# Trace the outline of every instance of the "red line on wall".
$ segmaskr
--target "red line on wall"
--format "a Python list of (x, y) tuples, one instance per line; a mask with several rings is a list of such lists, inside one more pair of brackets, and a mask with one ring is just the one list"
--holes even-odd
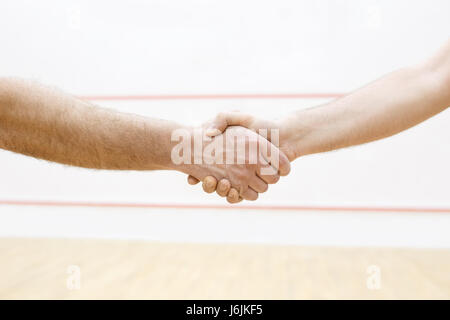
[(119, 208), (150, 208), (173, 209), (223, 209), (228, 210), (232, 209), (239, 210), (253, 210), (308, 211), (325, 211), (348, 212), (388, 212), (421, 213), (450, 213), (450, 208), (418, 207), (377, 207), (325, 206), (307, 206), (285, 205), (233, 205), (185, 204), (149, 203), (127, 203), (105, 202), (82, 202), (60, 201), (44, 201), (22, 200), (0, 200), (0, 205), (31, 206), (45, 206), (68, 207), (86, 207)]
[(213, 100), (234, 99), (322, 99), (343, 97), (344, 93), (287, 93), (281, 94), (203, 94), (181, 95), (98, 95), (80, 96), (78, 97), (84, 100), (159, 100), (202, 100), (209, 99)]
[[(350, 212), (379, 212), (432, 213), (450, 213), (450, 208), (414, 207), (367, 207), (307, 206), (271, 205), (218, 205), (196, 204), (168, 204), (146, 203), (84, 202), (50, 201), (6, 200), (0, 200), (0, 205), (31, 206), (83, 207), (139, 208), (186, 209), (223, 209), (228, 210), (232, 209), (241, 210), (271, 210), (294, 211), (327, 211)], [(344, 96), (344, 93), (288, 93), (284, 94), (208, 94), (186, 95), (111, 95), (79, 96), (79, 98), (86, 100), (187, 100), (200, 100), (209, 99), (213, 100), (234, 99), (313, 99), (336, 98)]]

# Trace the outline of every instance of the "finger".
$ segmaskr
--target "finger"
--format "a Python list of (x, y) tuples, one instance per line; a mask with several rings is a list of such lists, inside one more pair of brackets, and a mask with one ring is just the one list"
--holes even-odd
[(236, 203), (240, 202), (239, 198), (240, 198), (238, 190), (234, 189), (236, 188), (231, 188), (229, 192), (227, 197), (227, 201), (230, 203)]
[(288, 175), (291, 169), (290, 162), (287, 156), (281, 151), (279, 151), (279, 173), (281, 176), (285, 176)]
[(252, 188), (248, 188), (244, 194), (242, 196), (243, 199), (253, 201), (257, 200), (258, 197), (258, 193), (254, 190)]
[[(265, 147), (263, 152), (259, 152), (262, 158), (260, 161), (263, 162), (262, 159), (265, 159), (274, 168), (275, 172), (278, 172), (280, 176), (285, 176), (289, 174), (290, 170), (290, 164), (289, 160), (285, 154), (273, 144), (266, 140), (260, 140), (260, 143), (265, 143)], [(267, 171), (263, 170), (262, 175), (270, 175), (273, 170), (269, 170)], [(268, 154), (268, 150), (270, 150), (270, 157)]]
[(205, 177), (202, 184), (203, 190), (207, 193), (211, 193), (215, 191), (216, 190), (217, 180), (212, 176), (209, 176)]
[(231, 187), (231, 183), (226, 179), (221, 179), (217, 185), (217, 187), (216, 191), (218, 195), (222, 197), (226, 197), (227, 196), (229, 192)]
[(249, 186), (255, 191), (259, 193), (263, 193), (267, 191), (268, 189), (268, 184), (265, 182), (260, 178), (256, 176), (254, 176), (250, 181)]
[[(269, 184), (274, 184), (278, 182), (280, 178), (280, 175), (271, 167), (272, 168), (272, 172), (276, 172), (272, 174), (264, 174), (260, 173), (265, 171), (264, 170), (265, 168), (261, 168), (261, 170), (256, 172), (257, 176), (266, 183)], [(265, 167), (267, 168), (265, 169), (269, 169), (269, 167)]]
[(265, 183), (270, 184), (274, 184), (278, 182), (280, 178), (280, 177), (277, 170), (270, 165), (264, 158), (260, 158), (260, 166), (256, 172), (256, 173), (260, 179), (262, 179)]
[(249, 187), (249, 185), (247, 184), (243, 184), (239, 187), (238, 191), (239, 189), (239, 196), (241, 196), (245, 193), (246, 193)]
[(188, 183), (191, 185), (195, 185), (199, 183), (200, 181), (194, 177), (190, 175), (188, 177)]
[(239, 125), (248, 128), (253, 120), (253, 116), (245, 114), (238, 112), (223, 112), (218, 114), (206, 130), (206, 135), (212, 137), (217, 135), (223, 133), (228, 126)]

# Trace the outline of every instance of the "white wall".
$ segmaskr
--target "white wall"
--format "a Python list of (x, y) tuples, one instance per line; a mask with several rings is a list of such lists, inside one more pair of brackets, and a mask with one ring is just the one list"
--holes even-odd
[[(149, 1), (27, 1), (5, 0), (0, 3), (0, 75), (33, 78), (77, 95), (199, 94), (244, 93), (348, 92), (394, 69), (416, 62), (430, 54), (450, 36), (450, 4), (449, 0), (382, 1), (362, 0), (340, 1), (296, 1), (292, 0), (262, 1), (157, 0)], [(341, 206), (399, 206), (450, 207), (449, 184), (450, 142), (450, 113), (446, 111), (421, 125), (397, 136), (379, 142), (336, 152), (300, 158), (293, 165), (291, 175), (260, 197), (257, 204)], [(140, 202), (151, 203), (223, 203), (223, 199), (203, 193), (200, 187), (189, 187), (181, 174), (162, 172), (99, 172), (61, 166), (2, 151), (0, 155), (0, 199)], [(239, 109), (273, 117), (327, 101), (310, 99), (285, 99), (237, 100), (106, 101), (98, 102), (103, 106), (155, 117), (200, 123), (222, 110)]]
[[(450, 1), (214, 1), (200, 0), (178, 1), (46, 1), (3, 1), (0, 5), (0, 36), (3, 45), (0, 54), (0, 74), (34, 78), (78, 95), (253, 93), (328, 92), (347, 92), (391, 70), (416, 61), (430, 53), (448, 38), (450, 29)], [(342, 204), (363, 205), (449, 206), (450, 114), (446, 112), (420, 126), (391, 139), (352, 149), (300, 159), (293, 164), (292, 174), (260, 198), (260, 203), (338, 205)], [(199, 189), (186, 186), (183, 176), (166, 172), (148, 173), (96, 172), (50, 164), (0, 151), (0, 175), (5, 183), (0, 184), (0, 199), (37, 199), (100, 200), (158, 202), (220, 202), (216, 197), (204, 195)], [(203, 100), (100, 102), (104, 106), (151, 116), (194, 122), (206, 120), (220, 110), (237, 108), (271, 116), (324, 102), (315, 100), (275, 100)]]

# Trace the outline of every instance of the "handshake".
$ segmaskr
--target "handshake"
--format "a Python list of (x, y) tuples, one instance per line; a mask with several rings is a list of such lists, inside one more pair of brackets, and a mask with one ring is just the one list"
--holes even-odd
[(277, 183), (281, 176), (286, 176), (290, 171), (290, 163), (295, 157), (287, 142), (285, 131), (280, 129), (282, 122), (260, 120), (250, 115), (237, 112), (219, 113), (215, 119), (194, 130), (175, 130), (172, 134), (172, 142), (178, 143), (171, 150), (171, 160), (178, 167), (177, 169), (188, 174), (188, 183), (194, 185), (202, 181), (203, 190), (208, 193), (216, 191), (219, 196), (225, 197), (229, 203), (237, 203), (245, 199), (253, 201), (257, 199), (259, 194), (268, 191), (268, 185)]
[(450, 104), (450, 39), (432, 58), (420, 64), (395, 71), (341, 98), (317, 107), (299, 110), (280, 120), (263, 120), (253, 116), (237, 112), (221, 113), (198, 129), (189, 128), (170, 121), (117, 112), (97, 107), (59, 91), (32, 82), (11, 78), (0, 78), (0, 148), (41, 159), (84, 168), (111, 170), (177, 170), (187, 174), (189, 184), (196, 184), (202, 181), (204, 191), (226, 197), (228, 202), (235, 203), (245, 200), (256, 200), (259, 194), (267, 191), (269, 184), (273, 184), (290, 172), (290, 162), (301, 156), (330, 151), (361, 144), (388, 137), (410, 128), (448, 108)]

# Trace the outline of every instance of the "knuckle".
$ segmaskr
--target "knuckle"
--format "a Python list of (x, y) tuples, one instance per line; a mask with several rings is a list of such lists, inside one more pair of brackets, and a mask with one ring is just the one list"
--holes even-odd
[(231, 199), (236, 198), (238, 197), (238, 193), (236, 189), (232, 188), (231, 189), (228, 194), (228, 198)]
[(220, 191), (225, 191), (229, 189), (230, 187), (230, 183), (227, 179), (223, 179), (219, 181), (218, 189), (222, 190)]
[(205, 178), (203, 182), (203, 186), (208, 189), (212, 187), (213, 186), (213, 182), (208, 178), (209, 177)]

